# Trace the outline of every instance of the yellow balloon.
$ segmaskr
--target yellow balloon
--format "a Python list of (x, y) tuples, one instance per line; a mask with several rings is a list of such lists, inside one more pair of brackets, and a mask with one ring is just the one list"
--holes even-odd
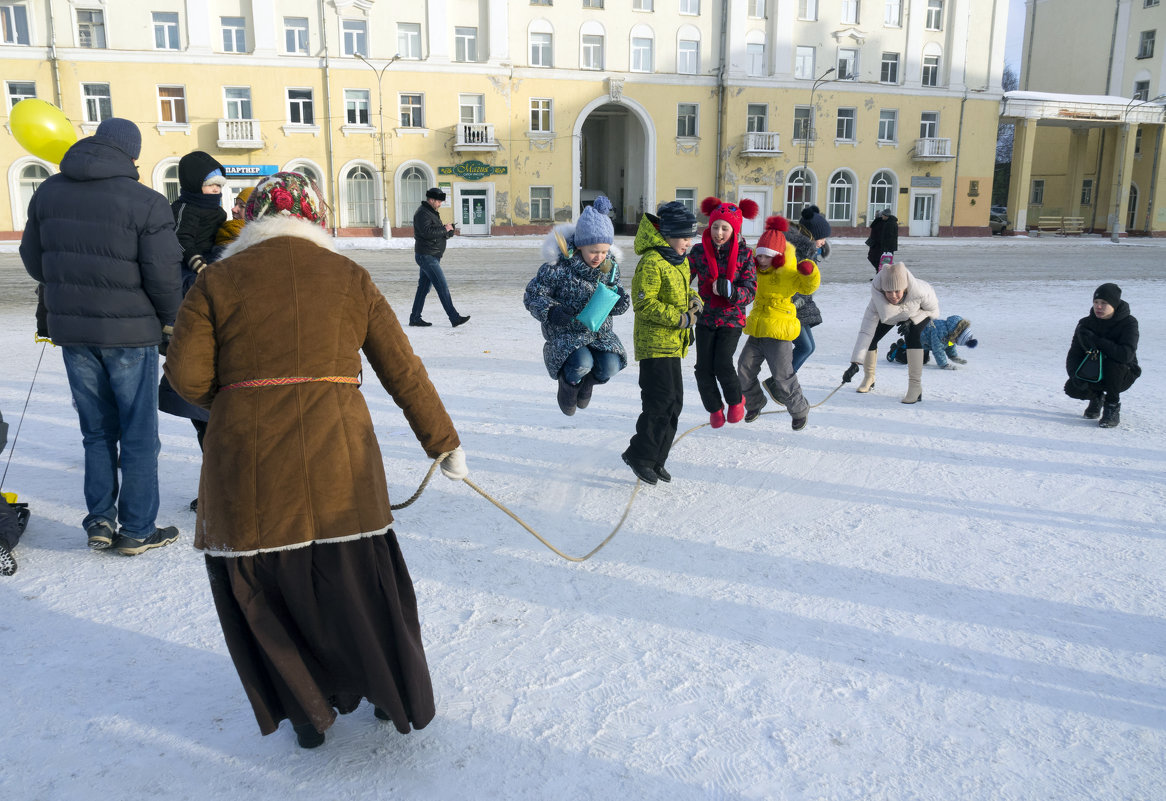
[(14, 137), (21, 146), (34, 156), (57, 165), (70, 146), (77, 141), (76, 132), (72, 124), (60, 109), (46, 101), (34, 98), (25, 98), (12, 107), (9, 123)]

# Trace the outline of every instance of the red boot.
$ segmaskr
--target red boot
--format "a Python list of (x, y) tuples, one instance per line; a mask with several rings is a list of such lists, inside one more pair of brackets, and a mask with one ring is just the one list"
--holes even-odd
[(745, 414), (745, 409), (744, 398), (739, 403), (728, 406), (727, 421), (728, 423), (733, 424), (740, 422), (743, 418)]
[(723, 409), (718, 409), (710, 414), (710, 424), (712, 428), (717, 429), (724, 426), (726, 419)]

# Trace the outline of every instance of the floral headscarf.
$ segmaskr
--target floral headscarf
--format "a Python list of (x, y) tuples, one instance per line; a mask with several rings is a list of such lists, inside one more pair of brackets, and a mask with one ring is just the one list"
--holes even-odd
[(267, 178), (256, 187), (248, 199), (244, 211), (244, 219), (250, 222), (270, 216), (296, 217), (326, 228), (326, 205), (316, 183), (296, 172), (279, 172)]

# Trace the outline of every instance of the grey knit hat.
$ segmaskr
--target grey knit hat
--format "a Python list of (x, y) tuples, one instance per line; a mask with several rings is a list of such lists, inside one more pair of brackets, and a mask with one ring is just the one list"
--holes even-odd
[(605, 195), (599, 195), (595, 200), (592, 205), (584, 209), (578, 220), (573, 238), (576, 247), (580, 247), (597, 244), (612, 244), (614, 240), (614, 227), (608, 213), (612, 208), (611, 202)]
[(123, 118), (111, 117), (101, 122), (94, 134), (95, 138), (99, 138), (123, 151), (132, 159), (136, 160), (140, 157), (141, 147), (141, 134), (136, 124), (129, 120)]

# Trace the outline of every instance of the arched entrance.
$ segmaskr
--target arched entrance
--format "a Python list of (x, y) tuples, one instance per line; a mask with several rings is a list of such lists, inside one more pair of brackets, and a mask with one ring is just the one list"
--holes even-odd
[(573, 204), (575, 217), (601, 193), (607, 195), (613, 203), (614, 222), (618, 233), (633, 233), (643, 211), (655, 211), (655, 132), (651, 119), (643, 108), (633, 101), (603, 97), (595, 100), (583, 108), (577, 120), (573, 138), (574, 172)]

